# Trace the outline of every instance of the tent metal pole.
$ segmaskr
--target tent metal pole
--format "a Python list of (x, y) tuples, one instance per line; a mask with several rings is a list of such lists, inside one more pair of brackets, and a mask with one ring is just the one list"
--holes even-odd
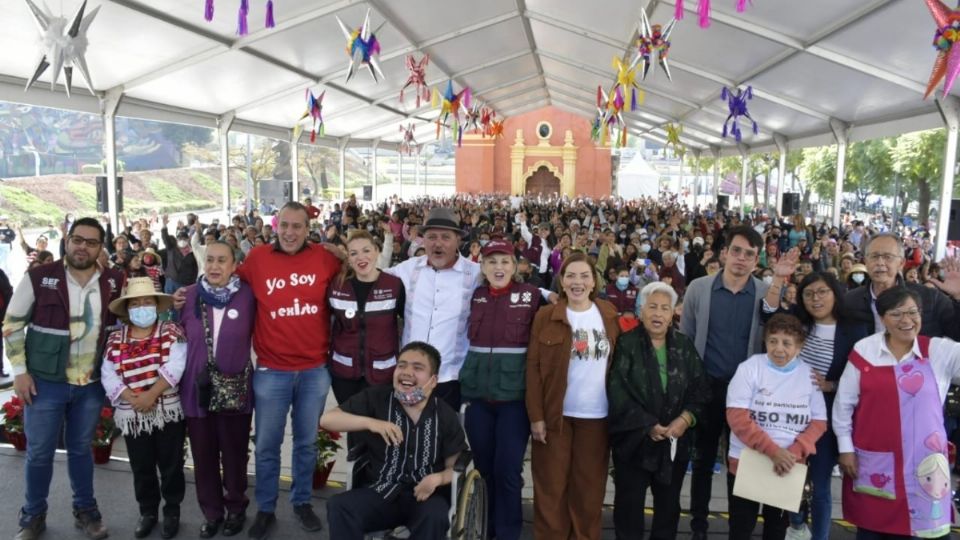
[(945, 125), (946, 133), (946, 146), (944, 154), (943, 177), (941, 186), (938, 216), (936, 227), (935, 244), (935, 260), (942, 260), (946, 255), (946, 247), (954, 181), (956, 176), (958, 132), (960, 128), (960, 100), (953, 96), (937, 97), (936, 103)]
[(785, 187), (786, 169), (786, 164), (788, 152), (788, 145), (786, 137), (780, 134), (774, 134), (774, 140), (777, 146), (779, 153), (778, 178), (775, 202), (776, 213), (778, 217), (782, 217), (782, 200)]
[[(229, 170), (229, 133), (235, 120), (235, 115), (231, 112), (217, 118), (217, 126), (219, 142), (221, 169), (221, 202), (224, 213), (229, 217), (230, 211)], [(248, 200), (246, 210), (249, 211), (253, 202), (252, 195), (248, 192)], [(229, 219), (225, 222), (229, 223)]]
[(830, 123), (837, 145), (836, 179), (835, 184), (832, 224), (839, 227), (841, 220), (842, 201), (845, 173), (846, 154), (849, 138), (849, 125), (835, 118), (831, 118)]

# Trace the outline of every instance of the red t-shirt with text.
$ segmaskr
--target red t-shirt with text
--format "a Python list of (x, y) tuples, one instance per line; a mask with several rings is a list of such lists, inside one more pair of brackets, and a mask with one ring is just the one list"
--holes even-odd
[(340, 260), (322, 246), (309, 244), (297, 254), (289, 255), (269, 244), (253, 248), (236, 272), (240, 278), (250, 285), (257, 300), (257, 312), (253, 340), (254, 349), (258, 357), (258, 365), (279, 370), (299, 370), (315, 368), (326, 365), (330, 343), (330, 315), (326, 300), (326, 292), (329, 283), (340, 271)]

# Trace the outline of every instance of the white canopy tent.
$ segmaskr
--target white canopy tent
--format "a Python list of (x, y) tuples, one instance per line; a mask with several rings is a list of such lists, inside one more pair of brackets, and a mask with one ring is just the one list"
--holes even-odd
[[(428, 83), (472, 87), (475, 96), (506, 117), (551, 104), (592, 118), (597, 86), (609, 87), (613, 79), (612, 57), (633, 57), (640, 9), (645, 6), (653, 23), (666, 23), (673, 16), (676, 0), (489, 0), (481, 3), (462, 0), (275, 0), (277, 27), (263, 29), (265, 0), (250, 0), (250, 35), (235, 36), (237, 0), (216, 0), (215, 20), (206, 23), (200, 0), (88, 0), (87, 9), (101, 8), (90, 29), (87, 59), (97, 95), (91, 97), (76, 74), (73, 98), (49, 91), (50, 69), (29, 92), (22, 88), (35, 69), (39, 51), (36, 27), (24, 0), (6, 0), (0, 4), (5, 30), (0, 37), (0, 100), (98, 113), (104, 115), (109, 179), (115, 177), (112, 118), (118, 115), (220, 128), (222, 151), (226, 151), (226, 133), (231, 129), (291, 140), (291, 127), (304, 109), (303, 89), (325, 90), (324, 113), (328, 145), (362, 144), (382, 148), (398, 143), (400, 122), (414, 121), (420, 142), (433, 138), (436, 110), (399, 103), (399, 90), (406, 78), (405, 55), (431, 54)], [(683, 141), (693, 149), (719, 156), (779, 151), (783, 160), (787, 148), (839, 144), (834, 218), (839, 218), (845, 148), (849, 142), (946, 125), (948, 138), (936, 252), (942, 256), (956, 161), (958, 109), (956, 96), (921, 100), (935, 53), (930, 44), (935, 27), (924, 3), (912, 0), (754, 0), (743, 14), (734, 11), (734, 0), (713, 0), (712, 26), (704, 30), (697, 25), (696, 0), (687, 0), (685, 16), (671, 36), (672, 83), (656, 68), (642, 85), (647, 97), (639, 110), (627, 114), (633, 135), (665, 142), (665, 123), (682, 123)], [(345, 43), (334, 16), (358, 26), (369, 7), (374, 28), (386, 21), (378, 36), (385, 79), (376, 85), (363, 70), (345, 84)], [(761, 128), (756, 136), (745, 125), (743, 143), (719, 137), (728, 109), (719, 98), (721, 88), (750, 85), (755, 93), (748, 107)], [(69, 18), (82, 0), (60, 0), (58, 8)]]
[(657, 198), (660, 190), (660, 174), (645, 160), (641, 152), (637, 152), (626, 166), (622, 167), (617, 174), (617, 196), (627, 199), (634, 199), (642, 197), (648, 197)]

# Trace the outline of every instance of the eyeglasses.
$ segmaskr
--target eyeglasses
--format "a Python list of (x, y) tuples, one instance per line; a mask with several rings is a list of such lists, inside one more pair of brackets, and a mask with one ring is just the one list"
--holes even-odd
[(756, 250), (748, 249), (744, 249), (738, 246), (734, 246), (729, 249), (729, 251), (732, 255), (737, 258), (744, 258), (751, 259), (757, 256), (758, 252)]
[(894, 321), (899, 321), (906, 317), (913, 319), (918, 319), (921, 313), (920, 310), (915, 308), (915, 309), (899, 311), (890, 311), (885, 314), (888, 316)]
[(84, 243), (87, 247), (94, 248), (99, 247), (102, 243), (99, 239), (87, 238), (82, 237), (77, 235), (71, 235), (69, 239), (71, 243), (76, 246), (84, 245)]
[(832, 289), (828, 288), (821, 288), (814, 290), (808, 289), (804, 290), (802, 295), (804, 299), (811, 300), (815, 298), (820, 299), (824, 298), (830, 293), (832, 293)]
[(891, 264), (900, 259), (900, 256), (896, 254), (884, 253), (870, 253), (866, 257), (868, 261), (875, 263), (876, 262), (881, 261), (885, 264)]

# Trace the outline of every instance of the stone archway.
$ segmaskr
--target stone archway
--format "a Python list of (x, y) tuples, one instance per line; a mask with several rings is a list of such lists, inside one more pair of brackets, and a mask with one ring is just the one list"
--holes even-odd
[(525, 193), (528, 195), (534, 195), (541, 194), (547, 196), (557, 194), (561, 194), (561, 181), (546, 165), (542, 165), (525, 180)]

